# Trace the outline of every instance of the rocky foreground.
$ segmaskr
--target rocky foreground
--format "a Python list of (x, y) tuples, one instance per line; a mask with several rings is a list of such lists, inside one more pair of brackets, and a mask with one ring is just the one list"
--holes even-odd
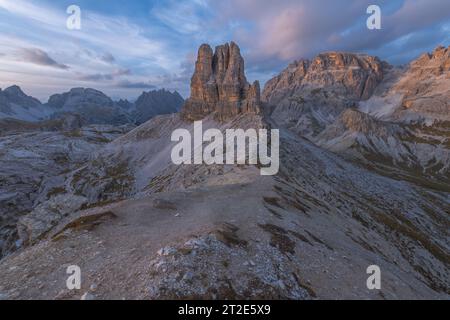
[[(0, 297), (6, 299), (237, 299), (347, 299), (448, 299), (450, 293), (449, 214), (450, 202), (448, 124), (440, 117), (449, 113), (449, 87), (442, 86), (449, 78), (450, 48), (439, 48), (402, 70), (372, 57), (347, 53), (325, 53), (312, 60), (296, 62), (267, 84), (260, 99), (257, 84), (249, 85), (243, 72), (243, 60), (236, 44), (231, 44), (212, 49), (204, 44), (200, 49), (191, 86), (192, 92), (181, 113), (156, 117), (133, 130), (113, 133), (107, 128), (82, 127), (72, 138), (63, 129), (50, 133), (46, 128), (4, 135), (0, 143), (9, 143), (9, 149), (2, 148), (1, 162), (10, 161), (10, 179), (22, 180), (35, 177), (37, 187), (18, 188), (19, 182), (3, 182), (1, 196), (12, 195), (2, 208), (2, 219), (8, 238), (2, 244), (5, 256), (0, 262)], [(228, 128), (280, 128), (280, 171), (278, 175), (261, 177), (257, 166), (175, 165), (171, 163), (171, 132), (182, 127), (192, 132), (194, 119), (203, 119), (204, 129), (217, 128), (223, 132)], [(56, 134), (70, 138), (64, 145), (73, 145), (64, 154), (71, 157), (56, 171), (52, 152), (41, 153), (56, 142), (43, 144)], [(373, 263), (381, 267), (382, 290), (368, 290), (366, 268)], [(78, 264), (82, 273), (82, 290), (68, 290), (66, 268)], [(45, 170), (42, 179), (35, 172), (14, 167), (12, 159), (41, 163)], [(29, 207), (18, 209), (18, 198), (30, 197)]]

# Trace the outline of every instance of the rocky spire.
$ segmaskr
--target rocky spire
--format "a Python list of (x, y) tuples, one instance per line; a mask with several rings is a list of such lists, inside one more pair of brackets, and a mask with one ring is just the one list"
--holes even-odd
[(244, 71), (244, 61), (240, 53), (239, 47), (233, 42), (217, 46), (214, 53), (209, 44), (204, 44), (200, 46), (194, 74), (191, 80), (191, 95), (183, 107), (182, 114), (185, 119), (191, 121), (201, 119), (212, 112), (217, 120), (222, 121), (229, 119), (241, 113), (251, 113), (258, 114), (260, 111), (260, 89), (259, 82), (255, 81), (253, 85), (248, 84)]

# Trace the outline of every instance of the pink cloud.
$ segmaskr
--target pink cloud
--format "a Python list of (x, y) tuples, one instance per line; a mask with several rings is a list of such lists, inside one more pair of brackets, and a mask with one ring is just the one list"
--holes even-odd
[(225, 24), (231, 21), (243, 21), (243, 26), (235, 29), (233, 38), (241, 44), (247, 55), (249, 64), (253, 65), (262, 64), (269, 68), (276, 63), (286, 62), (303, 57), (308, 58), (320, 52), (333, 50), (354, 51), (366, 52), (372, 50), (378, 49), (408, 34), (433, 26), (446, 19), (450, 22), (450, 1), (444, 0), (409, 0), (404, 2), (398, 1), (375, 1), (382, 8), (383, 29), (377, 32), (370, 32), (366, 27), (367, 7), (375, 2), (371, 0), (354, 1), (342, 0), (317, 1), (307, 0), (281, 0), (277, 1), (263, 0), (232, 0), (225, 3), (214, 2), (215, 11), (220, 12), (219, 21)]

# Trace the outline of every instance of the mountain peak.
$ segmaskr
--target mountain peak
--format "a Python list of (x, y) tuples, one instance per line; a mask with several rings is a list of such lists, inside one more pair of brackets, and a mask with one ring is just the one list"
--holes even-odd
[(150, 92), (143, 92), (138, 98), (135, 103), (134, 119), (137, 124), (141, 124), (147, 121), (157, 115), (167, 114), (174, 113), (178, 112), (185, 100), (176, 92), (173, 93), (163, 87), (162, 89), (149, 91)]
[(26, 95), (18, 85), (13, 85), (9, 87), (3, 90), (5, 91), (2, 91), (12, 95), (19, 96), (26, 96)]
[(333, 91), (349, 98), (356, 100), (366, 100), (372, 95), (375, 87), (383, 80), (385, 64), (377, 57), (364, 54), (358, 54), (343, 52), (332, 51), (319, 54), (311, 60), (302, 59), (292, 63), (280, 74), (267, 82), (263, 94), (263, 100), (272, 104), (276, 104), (297, 90), (304, 87), (319, 88), (328, 88)]
[(411, 69), (414, 71), (420, 71), (420, 75), (427, 75), (431, 74), (436, 75), (440, 75), (446, 72), (450, 71), (450, 47), (439, 46), (434, 49), (432, 53), (425, 53), (411, 63)]
[(247, 81), (244, 71), (244, 60), (241, 55), (239, 46), (233, 42), (216, 46), (214, 53), (208, 44), (202, 44), (199, 49), (194, 74), (191, 80), (191, 95), (184, 106), (182, 112), (183, 117), (189, 121), (203, 119), (207, 115), (213, 113), (218, 120), (225, 120), (241, 113), (251, 113), (258, 114), (260, 111), (260, 93), (259, 82), (255, 82), (252, 86)]
[(34, 107), (42, 104), (41, 103), (38, 99), (37, 99), (33, 97), (29, 96), (23, 92), (21, 88), (17, 85), (13, 85), (1, 91), (0, 89), (0, 93), (2, 93), (4, 97), (6, 97), (9, 102), (28, 107)]

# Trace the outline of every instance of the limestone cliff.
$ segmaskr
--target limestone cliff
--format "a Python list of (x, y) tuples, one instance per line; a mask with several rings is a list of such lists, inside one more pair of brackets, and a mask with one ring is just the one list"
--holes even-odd
[(259, 82), (255, 81), (251, 86), (247, 81), (244, 71), (244, 60), (241, 55), (239, 47), (233, 42), (217, 46), (214, 53), (209, 45), (204, 44), (199, 48), (197, 61), (195, 67), (195, 71), (191, 81), (191, 95), (184, 105), (182, 112), (183, 118), (190, 121), (202, 119), (209, 114), (214, 113), (216, 120), (223, 121), (229, 119), (241, 113), (251, 113), (258, 114), (260, 111), (260, 89)]

